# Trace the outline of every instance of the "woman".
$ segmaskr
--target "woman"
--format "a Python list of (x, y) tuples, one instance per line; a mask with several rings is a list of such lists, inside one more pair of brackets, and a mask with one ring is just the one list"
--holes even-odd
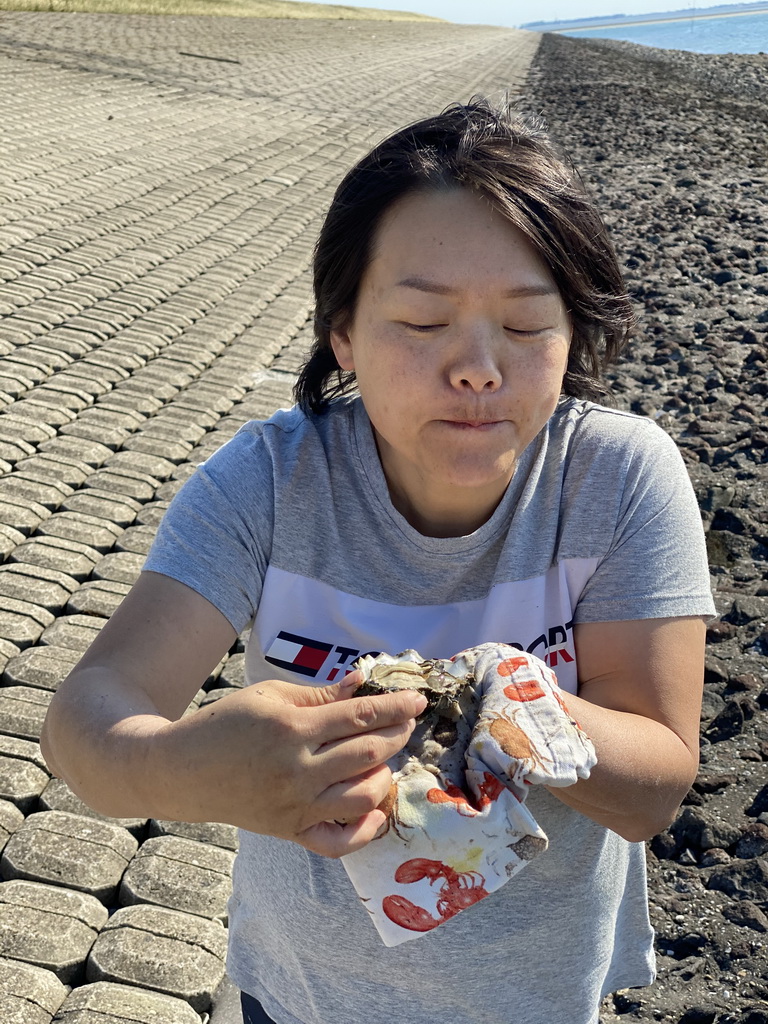
[[(479, 100), (401, 130), (366, 156), (338, 186), (315, 256), (316, 343), (297, 384), (298, 407), (245, 427), (183, 487), (164, 520), (141, 578), (52, 701), (42, 742), (49, 764), (82, 798), (106, 814), (234, 823), (243, 829), (231, 903), (229, 973), (244, 992), (247, 1019), (303, 1024), (449, 1020), (457, 1024), (595, 1024), (602, 995), (654, 978), (642, 842), (669, 824), (696, 773), (705, 617), (713, 612), (700, 519), (684, 467), (670, 439), (649, 420), (599, 407), (601, 367), (618, 353), (632, 325), (631, 309), (604, 226), (573, 170), (558, 158), (540, 127)], [(385, 950), (337, 859), (370, 843), (387, 819), (380, 809), (392, 779), (385, 762), (405, 744), (424, 701), (412, 691), (355, 699), (356, 674), (342, 678), (360, 654), (416, 648), (426, 657), (445, 657), (488, 640), (511, 644), (538, 655), (555, 671), (568, 709), (594, 742), (599, 762), (589, 778), (565, 789), (533, 791), (527, 803), (551, 840), (549, 849), (497, 892), (414, 942)], [(210, 671), (250, 623), (245, 689), (192, 715), (179, 717)]]

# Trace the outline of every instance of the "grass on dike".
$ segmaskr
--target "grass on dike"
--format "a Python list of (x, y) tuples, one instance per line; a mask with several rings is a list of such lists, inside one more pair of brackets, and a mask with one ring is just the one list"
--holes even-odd
[(0, 11), (28, 11), (176, 15), (200, 15), (298, 19), (317, 18), (348, 20), (443, 20), (425, 15), (407, 12), (378, 10), (369, 8), (284, 0), (0, 0)]

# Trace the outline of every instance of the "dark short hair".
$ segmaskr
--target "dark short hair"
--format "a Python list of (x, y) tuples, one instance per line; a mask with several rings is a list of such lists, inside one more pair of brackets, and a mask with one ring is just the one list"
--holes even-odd
[(437, 116), (411, 124), (385, 139), (347, 173), (336, 191), (318, 239), (314, 254), (315, 341), (294, 388), (295, 400), (309, 411), (322, 412), (330, 399), (354, 389), (355, 375), (340, 368), (330, 345), (331, 329), (346, 329), (353, 319), (361, 281), (371, 259), (376, 232), (384, 214), (395, 202), (410, 194), (464, 187), (485, 198), (493, 208), (526, 236), (550, 269), (571, 318), (573, 333), (562, 391), (567, 395), (598, 400), (609, 392), (602, 378), (604, 367), (618, 356), (634, 326), (634, 316), (618, 261), (605, 226), (576, 169), (557, 152), (540, 119), (522, 115), (505, 105), (497, 109), (480, 97), (466, 105), (454, 104)]

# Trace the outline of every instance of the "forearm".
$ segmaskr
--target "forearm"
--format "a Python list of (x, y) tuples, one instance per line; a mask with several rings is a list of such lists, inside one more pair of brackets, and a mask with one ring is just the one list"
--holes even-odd
[(567, 788), (550, 788), (550, 792), (564, 803), (631, 841), (640, 841), (651, 837), (669, 825), (695, 777), (699, 753), (692, 751), (674, 732), (654, 720), (638, 715), (605, 708), (569, 694), (562, 694), (570, 712), (594, 742), (598, 760), (589, 778)]
[(86, 803), (99, 812), (112, 817), (172, 817), (167, 801), (167, 786), (158, 787), (157, 738), (170, 724), (157, 710), (150, 699), (124, 684), (112, 673), (108, 675), (97, 667), (76, 671), (53, 697), (41, 736), (41, 750), (52, 772), (66, 781), (70, 788)]

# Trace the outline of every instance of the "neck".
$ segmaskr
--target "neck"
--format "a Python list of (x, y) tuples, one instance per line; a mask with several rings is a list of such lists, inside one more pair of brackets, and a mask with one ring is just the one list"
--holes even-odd
[(501, 500), (506, 488), (499, 493), (497, 487), (492, 494), (479, 494), (477, 489), (468, 490), (457, 488), (452, 492), (450, 500), (443, 498), (430, 500), (431, 496), (425, 490), (416, 498), (395, 487), (387, 480), (393, 505), (415, 530), (425, 536), (442, 538), (466, 536), (476, 531), (490, 519)]

